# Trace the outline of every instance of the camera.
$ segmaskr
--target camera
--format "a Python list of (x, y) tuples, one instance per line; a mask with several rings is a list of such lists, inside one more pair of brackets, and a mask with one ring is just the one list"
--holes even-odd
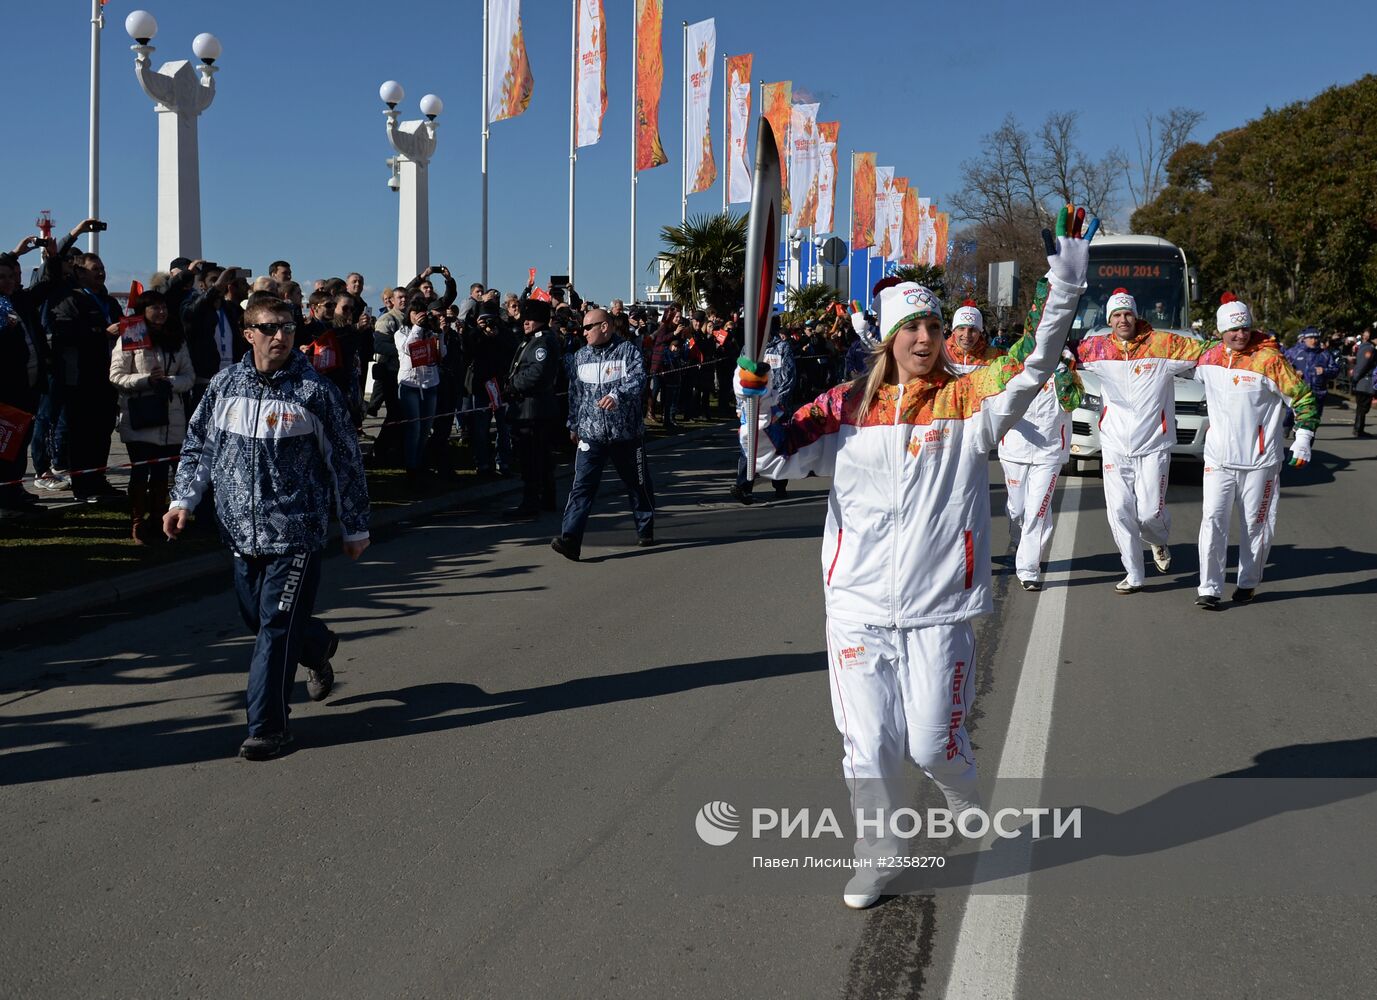
[(108, 230), (108, 223), (101, 221), (96, 221), (92, 230), (94, 232), (102, 232)]

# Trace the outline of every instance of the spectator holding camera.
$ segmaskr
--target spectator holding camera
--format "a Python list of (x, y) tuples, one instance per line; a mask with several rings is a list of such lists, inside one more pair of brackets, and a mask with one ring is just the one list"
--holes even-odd
[(408, 479), (415, 485), (423, 478), (425, 472), (422, 448), (429, 436), (436, 409), (445, 345), (436, 328), (434, 318), (425, 299), (418, 294), (406, 304), (407, 326), (397, 331), (394, 340), (399, 362), (398, 387), (399, 416), (403, 421), (404, 465)]
[(158, 537), (156, 521), (167, 508), (170, 463), (180, 452), (188, 418), (183, 399), (195, 382), (195, 369), (182, 332), (169, 322), (170, 313), (164, 293), (151, 289), (138, 297), (136, 306), (142, 315), (142, 324), (114, 323), (108, 331), (119, 340), (110, 356), (109, 380), (119, 393), (119, 434), (134, 465), (130, 472), (131, 539), (137, 544), (147, 544)]

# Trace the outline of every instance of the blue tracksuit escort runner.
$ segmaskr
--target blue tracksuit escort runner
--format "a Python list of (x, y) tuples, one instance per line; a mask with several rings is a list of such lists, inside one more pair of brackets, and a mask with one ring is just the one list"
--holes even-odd
[[(579, 442), (572, 485), (568, 497), (561, 532), (577, 548), (581, 541), (606, 463), (610, 458), (626, 488), (635, 519), (637, 535), (643, 540), (653, 538), (654, 489), (645, 460), (643, 398), (647, 378), (642, 353), (637, 345), (615, 338), (603, 345), (580, 347), (570, 362), (569, 408), (568, 427)], [(598, 407), (599, 401), (610, 398), (617, 404), (609, 408)]]
[(250, 736), (287, 734), (288, 702), (298, 662), (316, 670), (328, 662), (331, 634), (322, 621), (311, 617), (320, 576), (320, 558), (333, 505), (347, 542), (368, 538), (369, 496), (352, 421), (338, 391), (315, 372), (302, 353), (293, 350), (284, 369), (264, 374), (254, 366), (252, 354), (214, 376), (187, 429), (171, 505), (193, 511), (212, 483), (220, 531), (235, 554), (235, 585), (241, 616), (256, 639), (248, 683), (247, 702)]

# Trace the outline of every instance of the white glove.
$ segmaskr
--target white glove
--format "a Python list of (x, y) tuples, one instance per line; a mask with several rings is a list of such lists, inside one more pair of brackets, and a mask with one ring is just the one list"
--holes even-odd
[(1291, 464), (1295, 466), (1302, 466), (1312, 461), (1312, 445), (1314, 437), (1314, 431), (1302, 428), (1297, 428), (1291, 448)]
[(861, 312), (853, 312), (850, 317), (851, 324), (855, 333), (859, 336), (864, 337), (868, 337), (868, 325), (865, 314)]
[(767, 376), (767, 385), (763, 394), (747, 395), (740, 382), (740, 368), (734, 372), (733, 385), (738, 413), (744, 413), (743, 407), (747, 400), (752, 399), (758, 400), (760, 404), (759, 413), (763, 417), (772, 412), (778, 406), (778, 396), (774, 388), (772, 373)]
[(1065, 289), (1083, 294), (1087, 286), (1089, 242), (1084, 239), (1059, 236), (1055, 238), (1057, 252), (1047, 257), (1049, 267), (1048, 278)]

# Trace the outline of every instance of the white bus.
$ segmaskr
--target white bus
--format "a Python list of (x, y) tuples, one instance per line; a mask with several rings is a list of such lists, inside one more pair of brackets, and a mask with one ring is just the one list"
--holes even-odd
[[(1200, 335), (1191, 329), (1190, 304), (1198, 298), (1196, 278), (1182, 249), (1159, 237), (1132, 235), (1103, 235), (1091, 243), (1087, 293), (1082, 296), (1070, 337), (1076, 340), (1108, 334), (1104, 306), (1115, 289), (1122, 287), (1132, 293), (1142, 317), (1158, 329), (1196, 338)], [(1175, 405), (1178, 438), (1172, 454), (1201, 460), (1208, 421), (1203, 388), (1191, 378), (1176, 378)], [(1071, 467), (1083, 473), (1100, 463), (1098, 422), (1101, 405), (1098, 378), (1091, 372), (1081, 372), (1086, 390), (1082, 406), (1074, 410)]]

